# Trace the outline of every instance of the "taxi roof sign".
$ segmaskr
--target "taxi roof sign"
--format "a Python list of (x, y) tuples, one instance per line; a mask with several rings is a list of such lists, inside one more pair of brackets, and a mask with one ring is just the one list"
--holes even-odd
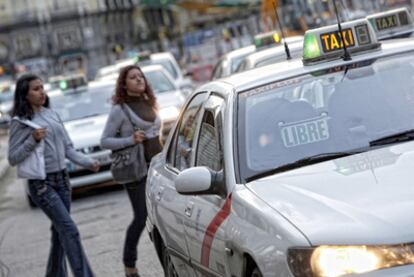
[(139, 51), (141, 52), (137, 52), (134, 58), (136, 64), (137, 63), (141, 61), (150, 60), (151, 54), (151, 52), (149, 51)]
[(361, 19), (358, 20), (341, 23), (342, 31), (342, 37), (339, 32), (337, 24), (307, 31), (304, 37), (303, 60), (304, 64), (307, 65), (339, 58), (344, 55), (344, 45), (350, 54), (377, 49), (380, 47), (375, 32), (372, 27), (366, 19)]
[(86, 87), (88, 83), (87, 82), (86, 76), (83, 74), (71, 74), (73, 75), (63, 76), (58, 76), (54, 77), (49, 80), (53, 87), (56, 87), (65, 92), (73, 89), (76, 90), (76, 89)]
[(378, 40), (409, 36), (414, 30), (413, 19), (407, 8), (400, 8), (384, 12), (373, 14), (366, 17), (376, 32)]
[(275, 31), (271, 31), (271, 32), (264, 33), (256, 35), (254, 38), (254, 44), (256, 47), (257, 48), (263, 48), (277, 45), (281, 44), (281, 38), (279, 32)]

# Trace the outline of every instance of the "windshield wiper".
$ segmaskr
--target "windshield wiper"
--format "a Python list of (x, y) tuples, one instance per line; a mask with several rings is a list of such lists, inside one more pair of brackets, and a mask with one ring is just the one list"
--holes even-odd
[(412, 130), (409, 130), (391, 135), (386, 136), (369, 142), (370, 146), (377, 146), (391, 144), (399, 142), (409, 141), (414, 139), (414, 129), (410, 129)]
[(340, 152), (324, 153), (300, 159), (294, 162), (278, 167), (274, 169), (257, 174), (250, 177), (246, 178), (246, 182), (250, 182), (254, 180), (266, 177), (271, 175), (289, 170), (294, 169), (313, 164), (334, 159), (340, 158), (357, 154), (364, 152), (362, 151), (350, 151), (348, 152)]

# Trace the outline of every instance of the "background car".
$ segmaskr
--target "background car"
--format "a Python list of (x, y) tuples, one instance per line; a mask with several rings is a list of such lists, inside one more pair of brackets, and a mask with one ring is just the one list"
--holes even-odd
[[(238, 68), (240, 68), (242, 62), (246, 60), (246, 58), (256, 53), (267, 52), (268, 49), (272, 49), (276, 47), (281, 46), (283, 42), (278, 31), (273, 31), (269, 32), (263, 33), (256, 35), (253, 39), (253, 44), (242, 48), (231, 51), (221, 57), (214, 67), (212, 75), (211, 80), (214, 80), (230, 76), (234, 73), (239, 72)], [(303, 42), (303, 37), (301, 36), (286, 37), (286, 42), (290, 44), (296, 42)]]
[(135, 64), (141, 67), (151, 65), (160, 65), (171, 75), (172, 79), (175, 84), (184, 94), (189, 95), (193, 89), (193, 85), (191, 79), (185, 76), (184, 75), (178, 63), (172, 54), (168, 52), (153, 53), (145, 52), (138, 52), (135, 57), (117, 61), (114, 65), (107, 66), (102, 68), (98, 70), (97, 80), (107, 79), (116, 79), (118, 73), (120, 69), (126, 66)]
[(213, 80), (221, 78), (226, 77), (234, 73), (244, 58), (250, 54), (255, 52), (256, 48), (253, 44), (230, 52), (222, 56), (215, 66), (213, 70), (211, 80)]
[(13, 107), (14, 95), (14, 86), (11, 81), (12, 80), (4, 80), (0, 81), (0, 129), (7, 130), (9, 127), (11, 119), (11, 112)]
[[(236, 70), (235, 73), (239, 73), (248, 70), (276, 63), (287, 60), (286, 52), (284, 46), (278, 46), (276, 47), (269, 48), (259, 52), (253, 53), (245, 57)], [(303, 41), (299, 40), (288, 44), (292, 60), (293, 59), (297, 59), (302, 57), (303, 47)]]

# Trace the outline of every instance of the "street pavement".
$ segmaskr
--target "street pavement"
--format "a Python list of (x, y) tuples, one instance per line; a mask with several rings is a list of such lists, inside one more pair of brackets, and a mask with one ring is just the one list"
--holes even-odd
[[(6, 173), (0, 180), (0, 277), (11, 277), (44, 276), (50, 244), (50, 223), (46, 216), (37, 208), (32, 210), (28, 205), (22, 180), (17, 180), (15, 168), (3, 169)], [(84, 247), (92, 267), (97, 277), (125, 276), (122, 261), (122, 249), (126, 229), (132, 218), (132, 210), (125, 191), (120, 187), (101, 187), (86, 191), (81, 194), (77, 192), (72, 204), (72, 216), (79, 229)], [(142, 277), (163, 277), (163, 271), (151, 242), (145, 230), (138, 249), (139, 256), (138, 267)], [(5, 159), (5, 137), (0, 137), (0, 162)]]

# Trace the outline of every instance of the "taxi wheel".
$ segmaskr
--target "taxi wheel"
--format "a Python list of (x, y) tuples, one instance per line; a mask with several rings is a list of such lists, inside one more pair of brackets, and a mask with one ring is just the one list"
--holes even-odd
[(263, 277), (263, 276), (258, 268), (257, 267), (252, 271), (251, 276), (252, 277)]
[(162, 254), (163, 261), (163, 265), (165, 276), (166, 277), (179, 277), (175, 269), (174, 264), (173, 264), (167, 248), (163, 245)]

